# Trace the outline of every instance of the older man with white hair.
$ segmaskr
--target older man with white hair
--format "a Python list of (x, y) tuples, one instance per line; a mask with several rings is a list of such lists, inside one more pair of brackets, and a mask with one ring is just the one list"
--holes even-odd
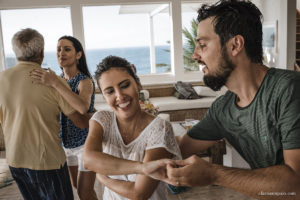
[(79, 127), (84, 128), (88, 128), (88, 116), (81, 115), (72, 108), (55, 89), (41, 85), (33, 84), (29, 76), (30, 71), (41, 67), (44, 55), (44, 40), (42, 35), (35, 30), (28, 28), (18, 32), (13, 36), (12, 45), (18, 61), (17, 65), (0, 73), (0, 83), (1, 87), (0, 96), (0, 123), (3, 128), (6, 148), (6, 156), (9, 167), (13, 177), (16, 181), (24, 199), (73, 199), (73, 194), (66, 163), (64, 151), (61, 146), (61, 142), (59, 138), (59, 121), (60, 111), (65, 114)]

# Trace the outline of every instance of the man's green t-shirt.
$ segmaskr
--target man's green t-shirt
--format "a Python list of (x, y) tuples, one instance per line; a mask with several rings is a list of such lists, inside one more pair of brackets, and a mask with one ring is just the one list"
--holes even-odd
[(219, 97), (213, 104), (202, 120), (188, 131), (188, 135), (194, 139), (203, 140), (218, 140), (224, 138), (234, 147), (249, 164), (253, 168), (261, 168), (280, 164), (284, 164), (283, 150), (294, 149), (300, 148), (300, 73), (292, 71), (271, 68), (268, 71), (253, 101), (246, 107), (241, 108), (236, 103), (237, 96), (233, 93), (229, 91), (223, 96)]

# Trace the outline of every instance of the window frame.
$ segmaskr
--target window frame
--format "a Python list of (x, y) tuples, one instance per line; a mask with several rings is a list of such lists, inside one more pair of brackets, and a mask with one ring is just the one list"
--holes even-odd
[(5, 70), (5, 65), (6, 67), (5, 62), (4, 47), (3, 38), (2, 29), (1, 14), (0, 16), (0, 72)]
[[(139, 75), (142, 84), (144, 85), (173, 83), (180, 80), (183, 81), (201, 81), (202, 79), (203, 73), (199, 71), (191, 72), (184, 72), (183, 55), (182, 32), (181, 5), (184, 3), (196, 2), (200, 4), (203, 3), (210, 3), (215, 1), (213, 0), (206, 0), (202, 1), (196, 0), (191, 0), (187, 1), (181, 0), (167, 0), (165, 1), (157, 0), (86, 0), (83, 2), (79, 0), (74, 0), (70, 1), (66, 0), (59, 0), (45, 1), (33, 0), (21, 1), (1, 0), (0, 10), (13, 9), (22, 9), (45, 8), (70, 7), (73, 36), (79, 39), (84, 47), (85, 47), (84, 31), (82, 9), (85, 6), (97, 6), (120, 5), (126, 5), (151, 3), (165, 3), (170, 5), (170, 10), (171, 42), (170, 46), (171, 60), (171, 73)], [(5, 70), (5, 59), (2, 33), (1, 16), (0, 17), (0, 48), (0, 59), (0, 71)]]

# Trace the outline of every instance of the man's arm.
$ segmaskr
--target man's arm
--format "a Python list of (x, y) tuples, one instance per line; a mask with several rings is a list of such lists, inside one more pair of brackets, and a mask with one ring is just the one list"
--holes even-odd
[(183, 159), (187, 158), (192, 155), (206, 150), (215, 144), (216, 144), (217, 141), (213, 140), (199, 140), (191, 138), (188, 134), (186, 134), (178, 141), (180, 141), (179, 145)]
[(300, 199), (300, 149), (296, 149), (294, 150), (284, 150), (284, 154), (285, 164), (273, 166), (265, 168), (251, 170), (249, 169), (241, 169), (221, 166), (209, 163), (202, 159), (196, 156), (194, 156), (182, 161), (176, 161), (177, 165), (182, 166), (179, 168), (173, 168), (170, 164), (167, 168), (169, 181), (170, 184), (191, 186), (215, 184), (220, 185), (241, 192), (258, 199)]
[(250, 170), (228, 168), (216, 166), (216, 178), (215, 183), (244, 193), (255, 198), (260, 199), (300, 199), (300, 149), (295, 150), (284, 150), (284, 154), (285, 164), (281, 165), (273, 166), (265, 168)]
[[(184, 136), (177, 140), (179, 142), (179, 146), (181, 151), (182, 157), (184, 159), (190, 156), (198, 153), (208, 149), (210, 147), (214, 145), (217, 141), (213, 140), (199, 140), (191, 138), (189, 135), (185, 134)], [(166, 169), (167, 165), (177, 166), (176, 165), (174, 160), (166, 159), (160, 159), (162, 160), (158, 160), (142, 164), (142, 168), (143, 174), (151, 177), (155, 179), (170, 183), (166, 173)]]

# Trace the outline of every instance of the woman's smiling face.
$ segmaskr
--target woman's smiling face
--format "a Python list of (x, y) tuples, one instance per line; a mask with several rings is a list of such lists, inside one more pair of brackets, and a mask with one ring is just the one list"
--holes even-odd
[(131, 117), (141, 110), (139, 102), (139, 87), (134, 78), (125, 70), (121, 68), (112, 68), (107, 71), (103, 72), (98, 81), (102, 92), (104, 97), (109, 105), (116, 114), (119, 119), (126, 119)]

